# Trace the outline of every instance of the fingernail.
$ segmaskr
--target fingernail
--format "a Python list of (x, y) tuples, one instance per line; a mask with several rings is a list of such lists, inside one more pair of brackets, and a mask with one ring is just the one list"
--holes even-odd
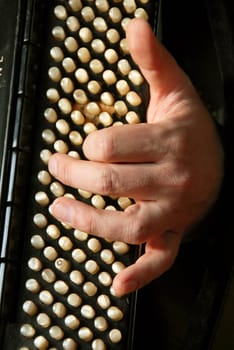
[(52, 204), (50, 207), (50, 211), (52, 214), (54, 216), (60, 220), (60, 221), (67, 222), (68, 224), (70, 217), (70, 212), (69, 207), (62, 204), (60, 199), (56, 199)]
[(120, 297), (124, 295), (132, 292), (137, 290), (139, 286), (137, 281), (133, 279), (130, 279), (120, 283), (117, 281), (113, 281), (115, 282), (113, 285), (113, 289), (115, 296)]
[(50, 173), (54, 175), (58, 174), (57, 173), (57, 163), (56, 159), (52, 156), (51, 156), (48, 163), (48, 168)]

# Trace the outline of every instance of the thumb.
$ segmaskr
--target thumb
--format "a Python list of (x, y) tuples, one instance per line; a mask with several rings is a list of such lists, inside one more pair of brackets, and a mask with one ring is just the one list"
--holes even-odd
[(163, 96), (167, 95), (176, 90), (180, 90), (184, 85), (185, 83), (188, 84), (188, 78), (176, 62), (172, 56), (158, 40), (155, 36), (148, 22), (142, 19), (132, 19), (127, 26), (126, 35), (128, 45), (131, 56), (142, 72), (150, 87), (151, 96), (159, 98)]

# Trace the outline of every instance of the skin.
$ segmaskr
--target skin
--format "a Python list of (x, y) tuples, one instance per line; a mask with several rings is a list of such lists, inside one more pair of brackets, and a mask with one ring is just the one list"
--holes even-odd
[(49, 169), (52, 174), (66, 185), (105, 195), (134, 197), (135, 203), (122, 212), (97, 209), (78, 201), (63, 197), (55, 200), (51, 207), (52, 214), (60, 221), (67, 222), (75, 228), (112, 240), (119, 240), (134, 244), (145, 244), (144, 254), (133, 264), (118, 274), (113, 281), (113, 288), (116, 294), (120, 296), (140, 288), (167, 271), (172, 265), (178, 253), (180, 245), (186, 233), (203, 218), (216, 200), (222, 180), (223, 172), (223, 154), (221, 145), (211, 117), (198, 96), (191, 82), (165, 48), (158, 42), (147, 23), (141, 19), (133, 19), (127, 26), (127, 42), (131, 54), (150, 86), (150, 100), (147, 112), (147, 123), (112, 127), (93, 132), (86, 139), (83, 146), (84, 153), (89, 160), (76, 160), (64, 154), (55, 154), (50, 158)]

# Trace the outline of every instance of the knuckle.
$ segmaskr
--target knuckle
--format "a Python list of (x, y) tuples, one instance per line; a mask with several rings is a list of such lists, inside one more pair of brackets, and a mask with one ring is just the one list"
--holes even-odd
[(107, 161), (107, 162), (113, 159), (114, 153), (114, 143), (112, 137), (111, 138), (108, 134), (103, 137), (99, 145), (99, 152), (100, 156), (103, 161)]
[(135, 239), (135, 243), (138, 244), (140, 244), (145, 241), (144, 236), (145, 238), (146, 231), (144, 226), (140, 220), (136, 220), (134, 223), (134, 228), (132, 234), (134, 234)]
[(194, 180), (195, 174), (194, 176), (193, 172), (188, 169), (186, 169), (179, 174), (178, 179), (179, 186), (182, 190), (186, 191), (188, 189), (192, 187)]
[(195, 177), (196, 177), (195, 173), (190, 165), (182, 162), (171, 163), (171, 167), (169, 170), (169, 180), (170, 184), (182, 192), (186, 191), (193, 186)]
[(112, 167), (107, 167), (105, 166), (101, 171), (99, 177), (99, 182), (98, 180), (99, 186), (99, 190), (101, 194), (106, 195), (112, 195), (116, 193), (116, 189), (118, 188), (118, 177), (115, 171), (114, 171)]
[(86, 219), (85, 222), (85, 232), (87, 232), (89, 234), (95, 234), (97, 230), (97, 225), (95, 220), (94, 215), (88, 215), (84, 218)]
[(67, 185), (74, 185), (73, 182), (73, 171), (71, 165), (72, 164), (64, 164), (61, 168), (61, 178), (63, 183)]
[(128, 207), (126, 211), (125, 212), (128, 216), (127, 222), (128, 224), (125, 230), (125, 236), (131, 244), (140, 244), (144, 242), (145, 242), (148, 232), (147, 225), (144, 219), (139, 215), (138, 214), (139, 208), (138, 204), (131, 205), (133, 206)]
[(63, 184), (76, 187), (76, 165), (73, 159), (71, 159), (67, 157), (58, 157), (58, 161), (57, 161), (59, 165), (58, 168), (58, 172), (56, 177), (60, 180)]
[(67, 166), (65, 165), (66, 161), (66, 157), (65, 159), (62, 154), (56, 153), (51, 157), (49, 165), (51, 164), (51, 158), (53, 162), (52, 163), (53, 167), (52, 169), (52, 173), (54, 176), (55, 177), (60, 179), (64, 181), (66, 180), (68, 176), (67, 171)]
[(84, 233), (91, 234), (96, 234), (98, 226), (95, 214), (92, 207), (86, 204), (82, 204), (82, 206), (79, 205), (78, 202), (74, 202), (77, 204), (69, 208), (71, 209), (69, 213), (71, 220), (70, 224), (71, 223), (74, 228)]

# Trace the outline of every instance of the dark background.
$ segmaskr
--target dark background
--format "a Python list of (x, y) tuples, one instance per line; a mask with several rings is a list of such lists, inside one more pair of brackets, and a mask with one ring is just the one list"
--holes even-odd
[(234, 5), (232, 1), (211, 0), (207, 1), (186, 1), (162, 0), (162, 41), (190, 77), (215, 121), (221, 137), (226, 156), (225, 169), (225, 177), (219, 198), (211, 211), (183, 244), (177, 259), (172, 269), (138, 292), (138, 296), (134, 350), (146, 349), (151, 350), (229, 350), (234, 349), (234, 314), (233, 251), (233, 195), (233, 172), (232, 168), (234, 104), (234, 70), (233, 47)]

